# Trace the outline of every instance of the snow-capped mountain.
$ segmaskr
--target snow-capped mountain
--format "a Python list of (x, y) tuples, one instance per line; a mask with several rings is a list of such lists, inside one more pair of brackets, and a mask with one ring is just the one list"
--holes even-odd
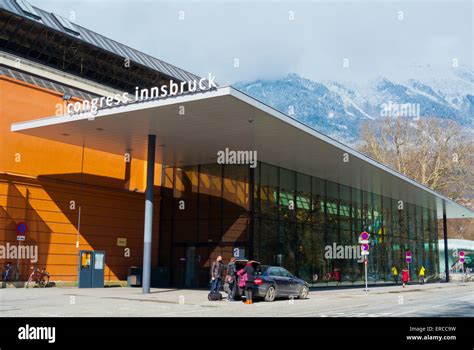
[(447, 75), (420, 74), (418, 78), (398, 81), (384, 77), (380, 77), (363, 84), (331, 81), (316, 82), (292, 73), (281, 79), (269, 80), (259, 80), (251, 82), (239, 82), (233, 85), (238, 89), (322, 132), (339, 140), (350, 144), (356, 142), (361, 122), (374, 120), (383, 116), (403, 116), (415, 118), (436, 117), (453, 120), (463, 126), (466, 131), (474, 132), (474, 70), (459, 68)]

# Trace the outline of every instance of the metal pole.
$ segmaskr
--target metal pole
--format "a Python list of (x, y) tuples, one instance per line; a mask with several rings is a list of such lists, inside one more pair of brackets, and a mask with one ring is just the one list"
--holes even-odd
[(76, 248), (79, 248), (80, 244), (80, 234), (81, 216), (81, 206), (79, 206), (78, 211), (78, 221), (77, 226), (76, 243)]
[(254, 168), (249, 168), (249, 224), (249, 240), (250, 244), (249, 249), (249, 257), (255, 259), (254, 244), (254, 212), (255, 208), (254, 203), (254, 199), (255, 187), (254, 189), (255, 182), (254, 173), (255, 175)]
[(449, 271), (448, 250), (448, 242), (447, 221), (446, 208), (446, 204), (445, 200), (442, 201), (443, 217), (443, 230), (444, 246), (445, 266), (445, 274), (446, 282), (449, 282)]
[[(20, 270), (19, 258), (20, 254), (17, 254), (17, 261), (15, 275), (18, 274), (18, 273)], [(21, 250), (21, 242), (19, 239), (17, 242), (17, 251), (20, 252)], [(16, 275), (15, 278), (15, 282), (17, 282), (16, 279)]]
[(365, 255), (364, 263), (365, 269), (365, 290), (367, 293), (368, 289), (368, 283), (367, 268), (368, 262), (367, 255)]
[(81, 206), (79, 206), (78, 211), (78, 221), (77, 225), (76, 244), (76, 251), (78, 258), (79, 266), (77, 272), (78, 270), (77, 277), (77, 281), (79, 287), (79, 274), (81, 261), (80, 260), (80, 249), (79, 251), (80, 245), (80, 234), (81, 216)]
[(151, 268), (152, 237), (153, 210), (154, 184), (155, 158), (156, 135), (148, 135), (147, 171), (146, 190), (145, 210), (144, 227), (144, 240), (143, 263), (142, 288), (142, 293), (150, 293)]
[(407, 285), (408, 283), (409, 281), (410, 283), (411, 277), (410, 266), (410, 262), (407, 262), (408, 266), (408, 278)]

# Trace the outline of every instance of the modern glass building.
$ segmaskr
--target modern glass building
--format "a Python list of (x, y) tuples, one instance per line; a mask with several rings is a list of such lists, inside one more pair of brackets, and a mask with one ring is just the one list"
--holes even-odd
[[(315, 285), (330, 285), (335, 283), (334, 271), (340, 269), (341, 284), (358, 284), (364, 281), (364, 270), (359, 256), (327, 258), (327, 251), (335, 246), (359, 247), (358, 237), (363, 230), (369, 232), (371, 249), (368, 259), (368, 280), (374, 283), (392, 282), (391, 269), (394, 264), (400, 271), (405, 265), (405, 252), (409, 250), (413, 254), (412, 278), (416, 280), (416, 272), (422, 264), (427, 269), (427, 278), (432, 281), (439, 280), (437, 215), (435, 209), (406, 203), (402, 210), (398, 200), (260, 162), (255, 170), (243, 165), (226, 165), (212, 164), (168, 169), (167, 186), (171, 190), (166, 194), (161, 217), (160, 266), (169, 266), (172, 272), (172, 285), (204, 286), (208, 283), (207, 257), (221, 255), (229, 259), (236, 247), (243, 249), (245, 255), (266, 264), (283, 266), (296, 275)], [(179, 201), (184, 201), (187, 209), (180, 208)]]
[[(234, 255), (258, 260), (263, 264), (280, 265), (314, 285), (357, 284), (362, 282), (364, 267), (358, 253), (358, 237), (362, 231), (370, 232), (370, 253), (368, 257), (368, 276), (371, 283), (390, 283), (392, 265), (402, 270), (406, 251), (412, 252), (411, 275), (415, 280), (418, 267), (425, 266), (429, 280), (436, 281), (440, 275), (437, 231), (440, 225), (447, 254), (448, 218), (474, 218), (472, 211), (333, 139), (229, 86), (222, 86), (192, 92), (189, 82), (200, 77), (89, 30), (64, 18), (15, 0), (0, 0), (0, 87), (1, 91), (0, 128), (2, 139), (0, 150), (0, 244), (4, 246), (17, 244), (17, 225), (23, 223), (29, 228), (24, 244), (39, 248), (38, 266), (47, 268), (55, 281), (77, 281), (81, 251), (99, 251), (104, 253), (104, 275), (106, 281), (126, 280), (130, 266), (144, 266), (144, 292), (149, 292), (149, 286), (207, 287), (211, 262), (220, 254), (226, 262)], [(58, 111), (58, 105), (65, 107), (133, 92), (135, 88), (144, 89), (170, 87), (173, 83), (184, 84), (184, 93), (169, 97), (154, 97), (100, 108), (96, 113), (86, 110), (71, 114)], [(257, 166), (230, 161), (219, 162), (217, 155), (225, 149), (241, 152), (256, 152)], [(17, 267), (23, 279), (28, 277), (30, 262), (18, 260)]]

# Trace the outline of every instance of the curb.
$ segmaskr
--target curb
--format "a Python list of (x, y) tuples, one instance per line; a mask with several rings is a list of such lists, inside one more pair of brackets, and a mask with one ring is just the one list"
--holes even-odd
[[(78, 281), (51, 281), (50, 284), (53, 284), (47, 287), (49, 288), (51, 287), (64, 288), (78, 287)], [(25, 280), (20, 282), (0, 282), (0, 289), (11, 288), (26, 288), (26, 284)], [(127, 287), (128, 285), (127, 281), (104, 281), (104, 288), (119, 287)]]

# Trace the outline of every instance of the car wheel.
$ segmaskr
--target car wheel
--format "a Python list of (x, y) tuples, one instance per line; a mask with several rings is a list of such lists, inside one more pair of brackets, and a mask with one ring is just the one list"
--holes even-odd
[(275, 287), (271, 286), (267, 289), (264, 300), (267, 302), (273, 302), (275, 300), (276, 296), (276, 291)]
[(300, 292), (299, 297), (301, 299), (306, 299), (308, 296), (309, 292), (309, 288), (307, 286), (303, 286)]

